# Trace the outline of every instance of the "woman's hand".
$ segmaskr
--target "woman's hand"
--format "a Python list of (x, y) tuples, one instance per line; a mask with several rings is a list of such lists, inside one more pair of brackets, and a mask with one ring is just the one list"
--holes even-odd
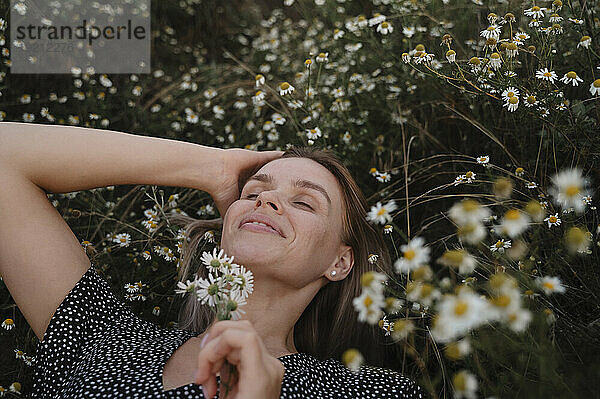
[(235, 148), (222, 150), (220, 157), (220, 167), (216, 170), (220, 170), (214, 178), (212, 189), (208, 192), (214, 200), (221, 216), (223, 219), (229, 206), (235, 201), (239, 199), (239, 184), (248, 178), (265, 164), (273, 160), (281, 157), (284, 151), (257, 151)]
[[(246, 320), (225, 320), (214, 323), (207, 332), (208, 337), (199, 355), (197, 373), (194, 383), (203, 385), (206, 399), (213, 398), (217, 393), (216, 374), (220, 370), (221, 383), (228, 382), (233, 385), (226, 399), (272, 399), (280, 397), (281, 387), (285, 369), (282, 363), (268, 352), (261, 339), (250, 322)], [(229, 382), (230, 376), (224, 364), (225, 360), (236, 366), (238, 374), (237, 379)], [(220, 397), (224, 394), (225, 388), (221, 384)]]

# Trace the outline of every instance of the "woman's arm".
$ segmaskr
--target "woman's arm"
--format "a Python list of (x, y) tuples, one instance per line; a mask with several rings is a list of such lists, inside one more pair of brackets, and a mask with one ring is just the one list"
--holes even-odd
[(193, 188), (212, 193), (216, 174), (222, 173), (222, 149), (182, 141), (144, 136), (100, 129), (58, 125), (46, 125), (26, 123), (0, 122), (0, 159), (4, 165), (9, 165), (38, 186), (49, 192), (63, 193), (121, 184), (144, 184)]

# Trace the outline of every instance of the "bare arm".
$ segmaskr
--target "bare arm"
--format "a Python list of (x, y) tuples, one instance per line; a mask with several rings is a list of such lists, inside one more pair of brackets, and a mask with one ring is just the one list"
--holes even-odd
[(62, 193), (121, 184), (145, 184), (193, 188), (212, 193), (216, 174), (222, 173), (222, 163), (219, 155), (225, 150), (181, 141), (143, 136), (106, 130), (70, 126), (7, 122), (0, 122), (0, 160), (4, 165), (9, 165), (38, 186), (50, 192)]

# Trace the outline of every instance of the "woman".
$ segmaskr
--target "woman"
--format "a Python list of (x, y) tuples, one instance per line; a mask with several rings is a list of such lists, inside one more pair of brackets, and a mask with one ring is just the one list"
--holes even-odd
[[(326, 354), (339, 354), (351, 340), (363, 337), (343, 328), (357, 319), (350, 301), (359, 294), (359, 277), (367, 268), (368, 245), (380, 251), (385, 269), (391, 264), (381, 239), (365, 220), (366, 201), (346, 169), (330, 153), (304, 150), (255, 152), (241, 149), (224, 150), (185, 142), (86, 128), (0, 122), (0, 225), (0, 271), (11, 294), (41, 342), (36, 365), (34, 391), (37, 396), (92, 397), (211, 397), (217, 393), (218, 371), (226, 375), (225, 359), (237, 365), (239, 373), (231, 398), (330, 397), (423, 397), (420, 388), (397, 373), (370, 367), (360, 374), (353, 374), (334, 359), (324, 359)], [(214, 322), (205, 309), (188, 300), (181, 324), (195, 327), (190, 330), (164, 330), (135, 316), (110, 291), (108, 284), (96, 273), (75, 236), (48, 200), (44, 191), (62, 193), (120, 184), (145, 184), (196, 188), (210, 193), (223, 217), (221, 248), (254, 273), (255, 289), (248, 299), (243, 320)], [(190, 222), (187, 232), (202, 231), (206, 221)], [(191, 256), (185, 256), (184, 275), (190, 267)], [(186, 252), (193, 252), (198, 234)]]

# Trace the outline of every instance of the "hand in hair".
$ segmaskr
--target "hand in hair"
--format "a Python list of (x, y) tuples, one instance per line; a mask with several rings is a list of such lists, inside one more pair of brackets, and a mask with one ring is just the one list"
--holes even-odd
[[(203, 385), (206, 398), (212, 398), (217, 394), (216, 373), (220, 372), (221, 383), (229, 381), (232, 385), (230, 392), (225, 399), (272, 399), (280, 397), (281, 387), (285, 369), (282, 362), (268, 352), (264, 344), (251, 323), (246, 320), (225, 320), (214, 323), (207, 332), (208, 337), (199, 355), (197, 372), (194, 383)], [(238, 374), (237, 379), (231, 378), (227, 368), (224, 364), (225, 360), (236, 366)], [(220, 388), (220, 398), (225, 392), (225, 388), (222, 384)]]
[(270, 161), (281, 157), (284, 151), (257, 151), (235, 148), (223, 150), (220, 154), (220, 166), (212, 184), (213, 188), (209, 193), (213, 198), (221, 216), (223, 219), (229, 206), (239, 198), (240, 184), (248, 178), (264, 165)]

